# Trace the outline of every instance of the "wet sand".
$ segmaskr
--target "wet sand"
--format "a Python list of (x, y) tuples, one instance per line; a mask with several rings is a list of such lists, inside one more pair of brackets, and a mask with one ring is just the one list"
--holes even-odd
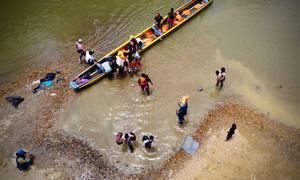
[[(190, 155), (182, 150), (174, 154), (164, 165), (160, 170), (156, 170), (147, 175), (162, 179), (260, 179), (300, 179), (300, 161), (300, 130), (282, 124), (271, 120), (257, 111), (244, 106), (236, 102), (229, 101), (221, 104), (209, 113), (202, 121), (197, 131), (192, 134), (195, 139), (200, 143), (200, 147), (195, 155)], [(228, 130), (233, 122), (237, 124), (237, 130), (232, 140), (226, 142), (225, 140)]]
[[(115, 177), (120, 175), (113, 165), (109, 165), (102, 155), (89, 145), (86, 139), (71, 136), (62, 130), (56, 128), (55, 125), (59, 121), (61, 116), (68, 107), (73, 98), (77, 95), (74, 91), (69, 88), (68, 83), (74, 75), (74, 69), (82, 69), (82, 64), (73, 65), (76, 67), (70, 67), (70, 63), (65, 63), (68, 65), (52, 64), (51, 69), (45, 68), (33, 72), (23, 73), (24, 79), (17, 81), (1, 89), (1, 109), (0, 113), (1, 117), (0, 128), (1, 136), (0, 140), (1, 144), (0, 151), (0, 179), (30, 179), (39, 177), (43, 179), (76, 179), (89, 178), (97, 179), (100, 177)], [(35, 159), (34, 164), (29, 171), (21, 172), (16, 169), (13, 154), (17, 148), (23, 148), (28, 150), (35, 155)], [(57, 70), (61, 71), (60, 77), (64, 77), (65, 80), (55, 83), (50, 87), (40, 91), (32, 95), (31, 90), (38, 85), (32, 85), (32, 82), (43, 77), (50, 72), (54, 72)], [(6, 101), (4, 96), (19, 95), (25, 98), (25, 101), (21, 103), (17, 110)], [(57, 95), (51, 96), (52, 92)]]
[[(170, 178), (187, 179), (247, 179), (256, 177), (260, 179), (277, 179), (281, 177), (286, 177), (292, 179), (299, 179), (300, 141), (299, 143), (300, 134), (299, 130), (273, 121), (256, 111), (246, 107), (237, 102), (236, 98), (229, 98), (207, 114), (201, 122), (197, 131), (193, 133), (194, 138), (202, 144), (196, 155), (191, 156), (182, 151), (175, 152), (164, 164), (160, 169), (151, 170), (147, 169), (141, 174), (125, 175), (112, 164), (85, 139), (78, 137), (74, 137), (63, 130), (56, 128), (55, 124), (61, 119), (60, 117), (69, 106), (76, 94), (68, 88), (67, 82), (74, 74), (66, 67), (62, 73), (66, 80), (55, 84), (51, 87), (36, 94), (31, 94), (31, 82), (42, 77), (48, 72), (54, 71), (56, 69), (43, 69), (27, 77), (25, 87), (19, 82), (14, 82), (10, 89), (2, 92), (1, 113), (1, 144), (0, 153), (1, 179), (31, 179), (36, 176), (45, 179), (84, 179), (115, 178), (119, 177), (128, 178), (153, 178), (166, 179)], [(36, 157), (34, 166), (27, 172), (23, 173), (18, 171), (14, 165), (12, 155), (15, 150), (20, 147), (30, 150)], [(3, 100), (6, 95), (17, 94), (25, 97), (25, 101), (16, 109)], [(238, 129), (233, 139), (228, 142), (224, 142), (226, 131), (233, 122), (237, 123)], [(49, 95), (56, 92), (56, 96)]]

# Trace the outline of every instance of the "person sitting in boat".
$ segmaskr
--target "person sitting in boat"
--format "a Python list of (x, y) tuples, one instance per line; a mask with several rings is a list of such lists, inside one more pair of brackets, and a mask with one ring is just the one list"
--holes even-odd
[(184, 20), (184, 19), (181, 14), (182, 14), (182, 10), (180, 15), (180, 12), (177, 12), (176, 15), (174, 23), (176, 25)]
[(86, 55), (85, 54), (83, 43), (83, 40), (79, 38), (76, 42), (76, 48), (77, 52), (79, 55), (79, 62), (81, 62), (82, 57)]
[(152, 144), (154, 141), (154, 137), (155, 136), (151, 135), (149, 137), (145, 135), (142, 137), (142, 141), (145, 148), (150, 149), (152, 145)]
[(158, 25), (153, 25), (151, 28), (156, 36), (158, 37), (162, 35), (162, 34), (161, 30), (156, 26)]
[(135, 38), (137, 42), (138, 51), (139, 50), (140, 50), (144, 47), (144, 43), (142, 39), (138, 37), (136, 38)]
[(95, 52), (91, 50), (87, 50), (89, 51), (86, 51), (85, 58), (86, 63), (90, 65), (93, 65), (94, 63), (95, 58), (92, 56), (94, 53)]
[(33, 162), (34, 156), (32, 155), (27, 151), (23, 149), (18, 149), (15, 154), (16, 156), (16, 160), (17, 168), (22, 171), (24, 171), (28, 169), (31, 164), (32, 166)]
[(170, 30), (173, 26), (173, 25), (175, 18), (176, 15), (173, 8), (171, 8), (170, 12), (168, 14), (168, 19), (167, 20), (169, 28)]
[(154, 18), (155, 20), (154, 24), (159, 28), (163, 27), (162, 26), (163, 17), (159, 14), (161, 13), (157, 13), (157, 14)]

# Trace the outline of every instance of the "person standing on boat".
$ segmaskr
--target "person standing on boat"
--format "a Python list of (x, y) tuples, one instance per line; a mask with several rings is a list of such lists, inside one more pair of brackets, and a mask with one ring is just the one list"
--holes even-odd
[(128, 49), (131, 54), (133, 54), (137, 51), (138, 47), (138, 43), (136, 39), (135, 40), (134, 36), (131, 35), (130, 37), (130, 41), (128, 45)]
[(144, 47), (144, 43), (141, 38), (137, 38), (139, 37), (135, 38), (137, 42), (138, 51), (139, 50), (140, 50)]
[(163, 27), (162, 26), (163, 17), (159, 14), (161, 13), (156, 13), (158, 14), (154, 17), (155, 21), (155, 25), (159, 28)]
[(77, 52), (79, 55), (79, 62), (81, 62), (82, 57), (85, 56), (86, 53), (85, 53), (83, 45), (83, 40), (79, 38), (76, 42), (76, 48)]
[(147, 94), (150, 95), (149, 85), (149, 81), (153, 86), (153, 83), (149, 77), (149, 76), (143, 73), (141, 73), (141, 75), (138, 81), (138, 82), (141, 87), (142, 91), (146, 90)]
[(173, 26), (173, 25), (176, 15), (173, 8), (171, 8), (170, 12), (168, 14), (168, 19), (167, 20), (169, 28), (170, 30)]

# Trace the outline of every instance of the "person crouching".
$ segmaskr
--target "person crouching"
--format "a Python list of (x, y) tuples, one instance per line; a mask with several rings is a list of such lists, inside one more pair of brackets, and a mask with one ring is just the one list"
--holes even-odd
[(23, 149), (18, 149), (15, 154), (16, 156), (16, 161), (17, 167), (20, 171), (24, 171), (28, 169), (31, 164), (32, 166), (33, 162), (34, 156), (27, 151)]

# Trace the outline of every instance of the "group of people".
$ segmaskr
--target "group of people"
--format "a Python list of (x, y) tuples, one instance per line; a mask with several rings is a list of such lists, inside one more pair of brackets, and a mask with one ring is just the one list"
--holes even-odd
[(79, 38), (76, 42), (75, 45), (76, 43), (76, 48), (77, 52), (79, 55), (79, 62), (82, 62), (82, 58), (84, 57), (85, 63), (90, 64), (88, 65), (93, 65), (95, 60), (96, 59), (92, 56), (94, 53), (94, 51), (90, 50), (88, 50), (86, 51), (83, 45), (83, 40)]
[(216, 70), (216, 72), (215, 72), (217, 76), (217, 81), (216, 86), (218, 87), (220, 83), (220, 87), (223, 87), (223, 82), (224, 84), (226, 74), (225, 69), (223, 66), (220, 70)]
[[(132, 142), (135, 141), (136, 141), (136, 135), (132, 132), (123, 134), (122, 132), (118, 132), (115, 137), (115, 142), (119, 145), (123, 144), (123, 143), (127, 144), (129, 149), (132, 154), (134, 150), (134, 148)], [(142, 138), (142, 142), (145, 148), (149, 149), (150, 147), (151, 149), (152, 144), (154, 141), (154, 136), (152, 135), (149, 136), (145, 135)]]
[(155, 34), (159, 36), (163, 33), (170, 29), (175, 25), (182, 21), (187, 17), (182, 14), (183, 11), (176, 12), (175, 13), (173, 8), (171, 8), (166, 19), (163, 18), (160, 14), (161, 13), (157, 13), (155, 17), (154, 18), (154, 28), (151, 29), (153, 29)]
[[(139, 71), (141, 57), (138, 52), (140, 50), (144, 47), (144, 42), (139, 38), (134, 38), (132, 35), (128, 44), (125, 48), (120, 50), (109, 58), (109, 65), (110, 65), (113, 72), (118, 71), (119, 73), (120, 74), (135, 73)], [(79, 55), (79, 61), (82, 62), (82, 58), (84, 57), (85, 59), (85, 63), (92, 65), (96, 63), (100, 70), (99, 63), (96, 62), (94, 56), (93, 58), (94, 51), (90, 50), (85, 51), (83, 44), (83, 40), (79, 38), (76, 42), (76, 48), (77, 52)]]
[(119, 74), (125, 74), (129, 73), (129, 74), (138, 72), (140, 67), (141, 63), (140, 64), (141, 57), (138, 52), (138, 51), (142, 49), (144, 45), (143, 41), (139, 38), (134, 38), (132, 35), (128, 44), (126, 48), (125, 46), (125, 49), (119, 50), (116, 56), (115, 55), (115, 60), (113, 60), (114, 68), (112, 69), (118, 70)]

